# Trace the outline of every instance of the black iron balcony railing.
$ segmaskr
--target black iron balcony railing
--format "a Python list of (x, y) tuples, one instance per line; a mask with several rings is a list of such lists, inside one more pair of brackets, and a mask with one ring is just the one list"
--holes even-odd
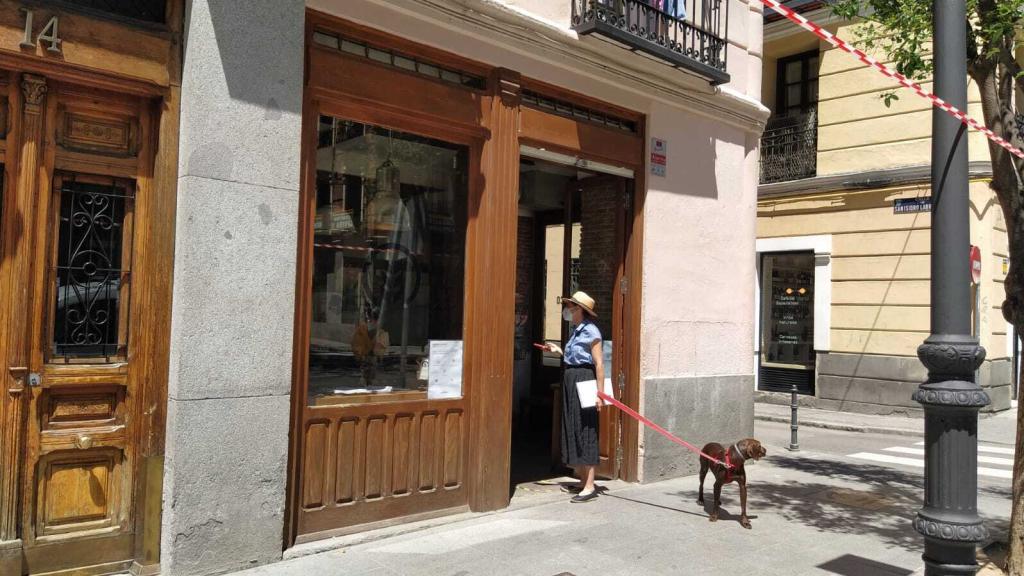
[(817, 145), (817, 109), (813, 108), (806, 112), (771, 118), (761, 139), (760, 160), (760, 183), (765, 184), (809, 178), (816, 176)]
[(728, 15), (729, 0), (572, 0), (572, 28), (580, 35), (597, 33), (624, 45), (631, 50), (639, 50), (662, 59), (674, 66), (690, 70), (708, 79), (715, 85), (730, 81), (726, 70)]

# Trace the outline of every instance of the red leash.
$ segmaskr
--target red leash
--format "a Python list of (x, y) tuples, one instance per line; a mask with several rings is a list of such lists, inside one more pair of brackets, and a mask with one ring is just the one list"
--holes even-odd
[(724, 467), (728, 470), (734, 468), (728, 457), (728, 448), (726, 452), (727, 460), (724, 462), (710, 456), (691, 444), (673, 435), (658, 425), (633, 410), (629, 407), (619, 401), (599, 390), (597, 394), (603, 401), (615, 406), (625, 413), (673, 442), (686, 448), (710, 461), (720, 465)]

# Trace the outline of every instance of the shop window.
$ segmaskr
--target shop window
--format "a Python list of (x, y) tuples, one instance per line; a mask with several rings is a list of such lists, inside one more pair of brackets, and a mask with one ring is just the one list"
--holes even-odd
[(787, 391), (795, 384), (800, 392), (807, 392), (807, 386), (812, 386), (815, 362), (814, 337), (814, 254), (810, 252), (764, 254), (762, 258), (762, 327), (760, 369), (760, 384), (762, 389), (775, 389)]
[(464, 275), (468, 190), (468, 148), (370, 125), (322, 116), (319, 125), (312, 281), (309, 399), (313, 405), (460, 397), (462, 393), (462, 350)]
[(51, 361), (60, 362), (86, 361), (101, 362), (125, 358), (127, 349), (127, 282), (129, 278), (131, 261), (131, 225), (135, 191), (128, 183), (103, 179), (90, 179), (61, 176), (56, 179), (59, 209), (58, 236), (56, 252), (52, 349)]

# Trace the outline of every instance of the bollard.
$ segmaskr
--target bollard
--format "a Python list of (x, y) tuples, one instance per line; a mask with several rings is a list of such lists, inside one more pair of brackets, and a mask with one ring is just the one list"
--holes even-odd
[(791, 437), (790, 444), (788, 448), (791, 451), (799, 451), (798, 436), (798, 393), (796, 384), (791, 385)]

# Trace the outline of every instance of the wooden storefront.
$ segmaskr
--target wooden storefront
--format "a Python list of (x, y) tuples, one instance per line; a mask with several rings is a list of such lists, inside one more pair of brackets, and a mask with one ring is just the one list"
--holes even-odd
[(0, 571), (3, 575), (147, 573), (158, 567), (161, 492), (177, 160), (178, 93), (183, 2), (23, 2), (0, 0), (0, 162), (2, 169), (0, 289), (0, 379)]
[[(542, 82), (316, 12), (307, 15), (303, 153), (292, 424), (286, 545), (462, 510), (491, 511), (509, 505), (511, 402), (515, 300), (517, 220), (521, 146), (626, 168), (636, 175), (629, 205), (622, 208), (622, 260), (614, 272), (617, 289), (609, 314), (614, 317), (616, 381), (627, 404), (638, 404), (640, 276), (643, 201), (643, 116)], [(431, 324), (419, 340), (439, 342), (461, 354), (459, 389), (448, 397), (411, 384), (427, 352), (405, 336), (409, 318), (419, 314)], [(637, 425), (606, 409), (602, 421), (602, 470), (609, 475), (635, 481), (638, 461)], [(428, 240), (409, 236), (407, 220), (417, 221), (419, 207), (372, 234), (365, 231), (374, 218), (373, 197), (401, 198), (404, 204), (425, 205), (435, 231)], [(364, 302), (362, 293), (374, 290), (375, 269), (407, 271), (390, 289), (390, 271), (381, 289), (393, 309), (391, 325), (401, 324), (401, 343), (386, 335), (383, 305)], [(600, 118), (621, 118), (632, 130), (615, 129), (570, 111), (600, 111)], [(422, 258), (445, 272), (421, 281)], [(398, 350), (389, 369), (382, 349)], [(429, 371), (439, 370), (431, 353)]]

